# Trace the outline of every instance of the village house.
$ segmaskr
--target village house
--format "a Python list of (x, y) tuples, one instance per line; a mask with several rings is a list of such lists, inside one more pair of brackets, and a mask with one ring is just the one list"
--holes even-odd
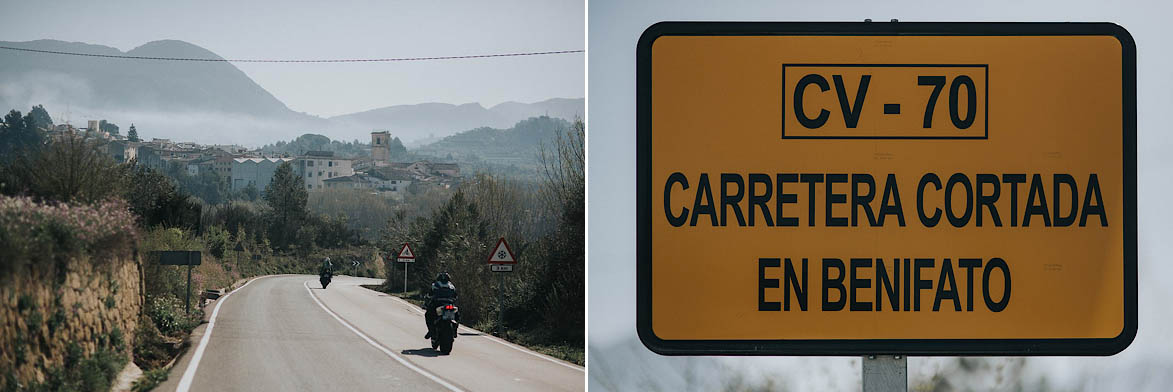
[(325, 181), (337, 177), (345, 177), (354, 175), (351, 159), (335, 158), (333, 152), (325, 151), (309, 151), (304, 155), (295, 159), (292, 164), (295, 174), (300, 175), (305, 183), (307, 190), (313, 191), (325, 189)]
[(400, 170), (409, 173), (414, 177), (418, 179), (422, 179), (432, 177), (448, 177), (452, 178), (459, 177), (459, 165), (455, 163), (433, 163), (426, 160), (409, 163), (405, 163), (393, 162), (385, 167)]

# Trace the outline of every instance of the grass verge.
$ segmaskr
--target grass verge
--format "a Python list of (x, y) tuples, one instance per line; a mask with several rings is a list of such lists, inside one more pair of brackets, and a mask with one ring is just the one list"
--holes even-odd
[[(489, 322), (482, 322), (472, 327), (528, 349), (581, 366), (585, 364), (585, 347), (543, 343), (548, 341), (542, 331), (507, 331), (504, 336), (492, 332), (494, 326)], [(395, 296), (417, 306), (423, 306), (425, 299), (423, 295), (418, 289), (404, 293), (385, 293), (383, 284), (360, 285), (367, 289)]]

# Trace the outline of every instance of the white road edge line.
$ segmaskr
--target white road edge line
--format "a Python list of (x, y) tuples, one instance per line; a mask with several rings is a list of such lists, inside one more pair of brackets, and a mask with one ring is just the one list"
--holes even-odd
[[(578, 371), (585, 372), (585, 368), (554, 358), (533, 351), (506, 341), (481, 331), (476, 330), (461, 324), (460, 328), (477, 333), (482, 337), (519, 351), (554, 363)], [(393, 295), (386, 295), (407, 305), (412, 310), (420, 314), (425, 312), (417, 306), (398, 297)]]
[(190, 388), (200, 361), (210, 339), (218, 312), (221, 306), (229, 297), (255, 281), (270, 276), (263, 276), (251, 279), (243, 285), (230, 292), (217, 300), (217, 303), (209, 319), (208, 325), (189, 364), (176, 388), (176, 392), (187, 392)]
[(349, 329), (368, 343), (386, 354), (408, 368), (438, 383), (453, 392), (463, 392), (460, 388), (417, 366), (399, 356), (361, 332), (328, 308), (313, 294), (308, 284), (311, 280), (307, 280), (303, 284), (311, 298), (324, 310), (340, 323)]

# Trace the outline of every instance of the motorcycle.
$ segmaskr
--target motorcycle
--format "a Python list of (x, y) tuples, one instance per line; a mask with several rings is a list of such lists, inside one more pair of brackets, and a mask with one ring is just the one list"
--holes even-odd
[(448, 304), (437, 307), (434, 310), (437, 316), (433, 323), (434, 331), (431, 338), (431, 345), (433, 349), (437, 349), (443, 354), (448, 354), (451, 352), (454, 340), (456, 336), (458, 328), (457, 316), (458, 308), (454, 305)]
[(331, 281), (332, 275), (331, 271), (326, 270), (328, 271), (322, 271), (320, 274), (320, 278), (319, 278), (321, 285), (322, 288), (325, 289)]

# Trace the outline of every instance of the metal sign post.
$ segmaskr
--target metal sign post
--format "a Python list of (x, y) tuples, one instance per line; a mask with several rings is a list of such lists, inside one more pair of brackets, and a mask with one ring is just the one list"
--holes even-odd
[(907, 357), (900, 355), (891, 356), (875, 355), (863, 356), (861, 361), (862, 379), (862, 392), (876, 392), (883, 391), (904, 392), (908, 391), (907, 374)]
[(236, 264), (235, 266), (236, 272), (242, 276), (246, 276), (240, 269), (240, 261), (239, 263), (240, 253), (245, 250), (241, 243), (238, 241), (234, 249), (235, 253), (235, 257), (234, 257)]
[(150, 253), (151, 257), (159, 260), (160, 265), (187, 265), (187, 279), (185, 309), (185, 313), (190, 313), (191, 275), (191, 270), (193, 265), (200, 265), (202, 260), (200, 251), (156, 251)]
[(185, 309), (185, 313), (189, 315), (190, 311), (191, 277), (192, 266), (189, 263), (187, 266), (187, 277), (186, 288)]
[(505, 336), (505, 330), (503, 322), (503, 316), (505, 296), (505, 292), (503, 279), (503, 275), (498, 274), (498, 290), (499, 294), (498, 301), (498, 334), (503, 337)]
[[(516, 260), (512, 251), (505, 239), (502, 236), (498, 241), (488, 259), (492, 272), (512, 272)], [(504, 308), (505, 292), (503, 277), (499, 275), (497, 279), (497, 288), (499, 295), (497, 307), (498, 318), (497, 331), (499, 335), (504, 336), (503, 313)]]
[(405, 243), (398, 254), (397, 258), (397, 262), (404, 263), (404, 280), (403, 293), (406, 297), (407, 290), (408, 274), (408, 263), (414, 262), (415, 258), (414, 253), (410, 247), (409, 243)]

